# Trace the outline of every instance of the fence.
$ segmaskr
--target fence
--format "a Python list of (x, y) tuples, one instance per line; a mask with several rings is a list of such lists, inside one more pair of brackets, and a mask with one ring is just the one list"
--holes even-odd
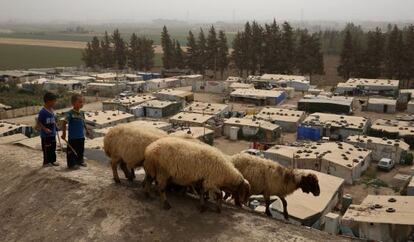
[(41, 108), (41, 106), (28, 106), (30, 107), (26, 107), (8, 110), (2, 111), (0, 111), (0, 119), (7, 119), (20, 117), (24, 116), (33, 115), (37, 113)]

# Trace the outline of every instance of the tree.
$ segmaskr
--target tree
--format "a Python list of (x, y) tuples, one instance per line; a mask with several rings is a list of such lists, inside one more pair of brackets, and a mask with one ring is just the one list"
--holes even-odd
[(323, 55), (321, 49), (319, 37), (317, 33), (311, 35), (305, 30), (301, 30), (299, 34), (299, 41), (298, 46), (296, 52), (296, 66), (298, 70), (301, 75), (308, 74), (311, 78), (312, 74), (323, 74)]
[(340, 57), (340, 63), (337, 69), (339, 75), (345, 79), (349, 79), (351, 76), (355, 68), (355, 62), (354, 49), (352, 36), (350, 30), (345, 31), (345, 37), (343, 43), (343, 45)]
[(211, 27), (208, 34), (206, 45), (206, 64), (208, 69), (213, 70), (214, 74), (214, 78), (216, 78), (217, 65), (218, 51), (218, 41), (216, 32), (214, 26), (211, 26)]
[(244, 33), (242, 32), (237, 32), (233, 40), (233, 47), (232, 58), (233, 62), (239, 73), (239, 76), (243, 76), (243, 72), (246, 68), (246, 51), (244, 48), (244, 43), (243, 45), (244, 39)]
[(143, 43), (139, 43), (141, 42), (137, 35), (134, 32), (131, 36), (129, 44), (128, 57), (128, 66), (133, 69), (135, 70), (139, 70), (142, 65), (142, 60), (141, 45)]
[(113, 34), (112, 36), (112, 40), (114, 47), (114, 53), (113, 51), (116, 67), (119, 69), (124, 69), (125, 66), (127, 62), (127, 52), (126, 45), (123, 39), (122, 38), (120, 33), (118, 29), (115, 29)]
[(199, 67), (200, 73), (204, 75), (205, 74), (207, 58), (207, 42), (203, 29), (200, 29), (200, 30), (197, 43), (197, 64)]
[(110, 68), (114, 66), (114, 58), (113, 51), (111, 43), (111, 39), (108, 34), (106, 30), (105, 33), (105, 34), (103, 39), (100, 44), (101, 45), (100, 50), (101, 48), (101, 55), (102, 67), (105, 68)]
[(193, 71), (196, 72), (200, 71), (199, 70), (199, 68), (197, 64), (197, 43), (193, 33), (190, 30), (187, 39), (187, 48), (185, 62), (187, 67)]
[(405, 55), (404, 50), (404, 44), (403, 40), (402, 31), (395, 25), (391, 32), (389, 33), (387, 47), (386, 45), (385, 60), (385, 73), (388, 78), (395, 78), (399, 80), (403, 78), (404, 76), (405, 63), (402, 57)]
[(94, 68), (98, 66), (101, 66), (102, 62), (101, 61), (101, 54), (100, 43), (98, 37), (94, 36), (92, 40), (92, 41), (87, 43), (87, 48), (83, 51), (82, 55), (82, 59), (87, 67), (91, 67)]
[(254, 20), (251, 26), (250, 46), (249, 50), (250, 70), (252, 75), (255, 75), (258, 70), (260, 74), (263, 65), (263, 48), (264, 50), (263, 37), (264, 39), (263, 28), (256, 22)]
[(174, 62), (174, 67), (181, 69), (185, 67), (184, 54), (184, 53), (179, 42), (180, 41), (176, 41), (178, 40), (174, 41), (174, 59), (173, 64)]
[(281, 69), (281, 73), (286, 74), (292, 74), (294, 70), (295, 65), (294, 61), (295, 51), (295, 45), (294, 41), (293, 30), (289, 23), (285, 21), (282, 27), (283, 30), (281, 38), (280, 61)]
[(223, 80), (224, 70), (227, 69), (229, 63), (228, 56), (228, 45), (226, 36), (224, 32), (225, 31), (220, 30), (219, 32), (218, 43), (217, 64), (217, 68), (219, 69), (221, 76), (221, 77)]
[(275, 20), (271, 25), (265, 25), (263, 40), (264, 44), (263, 51), (263, 67), (265, 72), (272, 73), (281, 73), (280, 57), (281, 47), (280, 49), (281, 35), (280, 30)]
[(154, 65), (154, 57), (155, 55), (153, 45), (153, 40), (143, 37), (141, 38), (141, 42), (140, 49), (141, 49), (140, 53), (142, 54), (141, 59), (141, 64), (140, 69), (142, 69), (146, 71), (150, 70)]
[(166, 26), (164, 26), (162, 31), (161, 38), (161, 44), (163, 51), (163, 55), (162, 59), (164, 68), (168, 69), (174, 67), (174, 45), (169, 34)]
[(382, 74), (382, 68), (384, 56), (384, 47), (385, 41), (383, 34), (379, 28), (374, 31), (369, 31), (367, 34), (367, 46), (362, 58), (363, 58), (363, 72), (361, 77), (372, 78), (379, 78)]
[[(406, 30), (405, 47), (405, 57), (406, 75), (408, 80), (414, 78), (414, 25), (410, 25)], [(410, 88), (410, 85), (406, 86)], [(407, 84), (409, 84), (408, 81)]]

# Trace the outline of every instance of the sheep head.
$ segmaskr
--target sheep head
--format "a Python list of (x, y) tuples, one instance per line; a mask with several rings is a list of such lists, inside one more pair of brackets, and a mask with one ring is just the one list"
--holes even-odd
[(243, 179), (243, 180), (240, 184), (237, 189), (237, 194), (239, 198), (240, 203), (243, 204), (247, 204), (248, 200), (250, 196), (250, 190), (251, 188), (249, 182), (245, 179)]
[(316, 175), (309, 173), (311, 174), (303, 175), (302, 176), (299, 185), (299, 186), (305, 194), (310, 192), (315, 196), (319, 196), (320, 192), (320, 189), (318, 179)]

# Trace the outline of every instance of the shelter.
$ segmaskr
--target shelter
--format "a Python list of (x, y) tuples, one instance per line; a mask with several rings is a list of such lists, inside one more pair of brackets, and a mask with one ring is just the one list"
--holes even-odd
[(199, 80), (194, 80), (192, 83), (192, 91), (195, 92), (217, 93), (226, 93), (228, 89), (228, 87), (230, 83), (225, 81), (219, 81)]
[(154, 100), (143, 102), (140, 106), (144, 107), (145, 111), (145, 116), (151, 118), (161, 118), (170, 116), (180, 112), (181, 106), (181, 104), (177, 102), (166, 101)]
[(367, 107), (367, 111), (377, 112), (382, 113), (395, 113), (396, 111), (397, 104), (397, 100), (381, 98), (369, 98), (368, 100)]
[(344, 83), (338, 83), (335, 93), (343, 95), (354, 95), (359, 93), (376, 94), (385, 95), (389, 95), (393, 96), (397, 94), (399, 89), (399, 80), (379, 79), (372, 79), (354, 78), (350, 78)]
[(275, 85), (283, 87), (292, 87), (297, 91), (307, 91), (310, 87), (310, 81), (304, 76), (291, 75), (273, 74), (265, 74), (260, 77), (261, 78), (253, 81), (256, 82), (265, 82), (272, 85)]
[(277, 105), (282, 103), (286, 99), (287, 95), (285, 92), (281, 91), (267, 90), (257, 89), (236, 89), (235, 91), (231, 92), (230, 96), (232, 100), (232, 101), (239, 102), (243, 102), (252, 103), (260, 106), (269, 105)]
[(331, 97), (323, 96), (310, 96), (303, 98), (298, 101), (298, 110), (304, 111), (312, 113), (313, 112), (322, 112), (342, 114), (348, 114), (353, 112), (353, 106), (354, 98), (352, 97), (335, 96)]
[(82, 84), (80, 81), (76, 80), (70, 80), (56, 79), (52, 79), (47, 81), (46, 81), (43, 86), (45, 90), (52, 91), (61, 91), (63, 90), (68, 91), (81, 90), (82, 86)]
[(103, 107), (103, 110), (119, 110), (127, 112), (130, 112), (132, 107), (138, 106), (139, 105), (145, 102), (156, 99), (153, 95), (141, 94), (142, 95), (138, 95), (129, 97), (116, 98), (111, 100), (105, 101), (102, 103)]
[(253, 116), (257, 118), (257, 119), (262, 120), (268, 121), (278, 125), (282, 128), (283, 131), (290, 132), (296, 132), (297, 128), (299, 125), (305, 118), (306, 117), (305, 113), (306, 112), (289, 109), (285, 109), (270, 107), (265, 107), (257, 114)]
[(213, 145), (214, 139), (215, 134), (213, 130), (203, 127), (188, 127), (171, 133), (170, 135), (174, 136), (183, 137), (192, 137), (199, 140), (204, 142), (210, 145)]
[(391, 120), (385, 119), (376, 119), (373, 123), (369, 131), (369, 135), (379, 137), (386, 137), (392, 139), (403, 138), (405, 142), (409, 144), (411, 148), (414, 147), (414, 121)]
[(352, 230), (355, 235), (361, 239), (377, 241), (408, 241), (414, 230), (414, 211), (413, 207), (414, 201), (414, 196), (400, 196), (394, 195), (390, 196), (382, 195), (368, 195), (359, 206), (352, 204), (341, 219), (341, 224), (346, 227)]
[(198, 102), (194, 102), (189, 105), (190, 106), (185, 107), (183, 111), (188, 112), (205, 114), (212, 115), (216, 117), (221, 117), (230, 110), (227, 104), (211, 103)]
[(126, 90), (127, 88), (125, 84), (123, 83), (109, 83), (97, 82), (87, 83), (86, 90), (87, 94), (91, 96), (112, 97), (113, 97)]
[(201, 127), (207, 124), (208, 121), (213, 119), (214, 117), (213, 115), (203, 114), (198, 113), (180, 112), (169, 119), (170, 123), (171, 123), (176, 126), (199, 126)]
[(264, 152), (265, 157), (276, 161), (280, 160), (282, 164), (288, 167), (303, 169), (310, 169), (343, 178), (348, 184), (353, 184), (354, 181), (360, 178), (361, 174), (367, 169), (371, 160), (371, 151), (363, 148), (356, 147), (350, 144), (342, 142), (332, 142), (320, 143), (313, 142), (309, 143), (300, 144), (296, 147), (286, 146), (275, 146)]
[(117, 111), (111, 111), (107, 110), (109, 111), (103, 111), (87, 112), (85, 116), (85, 120), (86, 124), (90, 125), (95, 128), (103, 128), (116, 125), (122, 123), (126, 123), (135, 120), (135, 116), (131, 114), (125, 112)]
[(230, 118), (224, 122), (223, 131), (224, 135), (232, 139), (244, 139), (253, 140), (261, 142), (272, 143), (277, 142), (281, 135), (282, 130), (278, 125), (262, 120), (257, 120), (246, 118)]
[(194, 94), (191, 92), (183, 90), (175, 89), (165, 89), (152, 93), (154, 96), (161, 100), (173, 101), (182, 103), (183, 106), (188, 103), (193, 101), (194, 99)]
[(369, 120), (364, 117), (341, 115), (322, 113), (315, 113), (308, 116), (302, 123), (298, 129), (298, 139), (303, 139), (318, 140), (322, 137), (327, 137), (338, 136), (339, 139), (344, 139), (351, 135), (366, 134), (369, 124)]
[[(140, 127), (145, 126), (149, 126), (154, 127), (167, 132), (171, 130), (172, 129), (172, 125), (169, 123), (160, 121), (148, 120), (135, 120), (137, 121), (132, 121), (127, 124), (131, 126), (136, 126)], [(112, 126), (108, 127), (99, 129), (95, 129), (93, 130), (94, 134), (94, 137), (102, 137), (106, 135), (112, 127)]]
[(403, 141), (398, 139), (389, 139), (385, 137), (379, 138), (381, 137), (377, 137), (362, 135), (353, 135), (348, 137), (345, 141), (351, 144), (356, 145), (359, 147), (368, 149), (372, 151), (372, 160), (378, 161), (384, 158), (389, 158), (398, 163), (402, 160), (404, 160), (409, 150), (409, 145)]
[(0, 120), (0, 137), (12, 135), (20, 133), (25, 135), (28, 137), (30, 137), (33, 132), (33, 128), (30, 126), (29, 125), (17, 124), (7, 121), (3, 120)]
[(175, 78), (156, 78), (158, 79), (153, 79), (146, 81), (145, 91), (153, 91), (168, 88), (173, 88), (181, 86), (180, 81), (179, 79)]

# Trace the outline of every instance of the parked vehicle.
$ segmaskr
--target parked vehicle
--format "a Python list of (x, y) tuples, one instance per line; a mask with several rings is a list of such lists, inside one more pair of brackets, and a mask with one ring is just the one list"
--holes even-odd
[(387, 158), (383, 158), (378, 162), (377, 166), (379, 170), (380, 169), (384, 170), (389, 171), (395, 166), (395, 162), (391, 159)]

